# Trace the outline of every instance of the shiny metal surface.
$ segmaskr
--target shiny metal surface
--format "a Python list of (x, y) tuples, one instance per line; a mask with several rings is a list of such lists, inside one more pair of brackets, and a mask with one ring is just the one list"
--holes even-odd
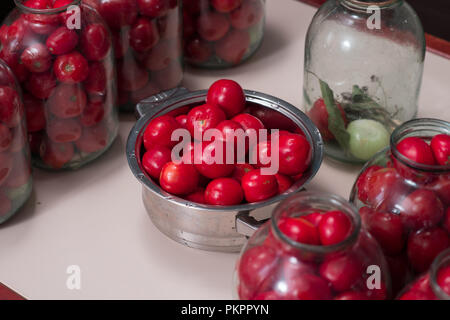
[[(132, 129), (128, 139), (126, 152), (129, 165), (132, 172), (143, 185), (143, 201), (146, 209), (152, 221), (158, 229), (172, 239), (187, 246), (205, 250), (227, 252), (238, 252), (246, 241), (247, 237), (259, 225), (261, 220), (270, 218), (271, 212), (275, 205), (293, 193), (300, 191), (316, 174), (321, 164), (323, 157), (323, 142), (318, 130), (306, 115), (294, 106), (284, 101), (269, 95), (253, 91), (245, 90), (247, 102), (258, 108), (276, 110), (281, 116), (281, 122), (289, 126), (293, 124), (301, 129), (312, 146), (312, 163), (310, 167), (298, 181), (286, 192), (264, 202), (223, 207), (198, 204), (179, 198), (164, 191), (145, 174), (140, 162), (142, 147), (142, 136), (148, 123), (154, 118), (181, 107), (198, 104), (205, 101), (207, 90), (190, 92), (183, 88), (177, 88), (143, 100), (137, 107), (137, 114), (141, 117)], [(242, 218), (251, 216), (257, 218)]]

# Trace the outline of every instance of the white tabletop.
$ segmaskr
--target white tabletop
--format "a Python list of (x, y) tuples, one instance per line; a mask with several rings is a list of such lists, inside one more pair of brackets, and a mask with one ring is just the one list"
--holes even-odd
[[(141, 198), (141, 186), (129, 170), (124, 152), (127, 137), (135, 119), (130, 115), (122, 115), (120, 135), (110, 151), (99, 160), (76, 172), (52, 173), (35, 170), (34, 195), (25, 208), (6, 224), (0, 227), (0, 281), (30, 299), (231, 299), (232, 285), (232, 276), (237, 254), (212, 253), (188, 248), (168, 239), (153, 226), (145, 211)], [(300, 107), (302, 99), (303, 49), (307, 28), (316, 9), (310, 6), (290, 0), (267, 0), (267, 30), (263, 46), (251, 60), (238, 68), (224, 71), (203, 71), (187, 69), (184, 84), (189, 89), (203, 89), (219, 78), (229, 78), (239, 81), (244, 87), (275, 95)], [(420, 102), (419, 116), (434, 117), (450, 120), (450, 61), (427, 52)], [(348, 198), (353, 183), (359, 168), (342, 165), (325, 160), (317, 176), (309, 185), (310, 189), (332, 192)], [(66, 285), (67, 276), (66, 270), (69, 265), (78, 265), (81, 269), (81, 290), (69, 290)]]

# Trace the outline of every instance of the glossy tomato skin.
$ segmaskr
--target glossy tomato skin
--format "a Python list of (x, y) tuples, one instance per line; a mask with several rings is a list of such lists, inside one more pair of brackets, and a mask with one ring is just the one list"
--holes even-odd
[(106, 1), (101, 1), (98, 7), (98, 10), (100, 14), (106, 21), (109, 26), (114, 29), (119, 29), (124, 26), (128, 26), (132, 24), (136, 19), (138, 14), (138, 6), (136, 0), (110, 0)]
[(405, 245), (406, 239), (403, 222), (400, 215), (382, 212), (374, 212), (366, 219), (366, 223), (369, 232), (373, 235), (380, 245), (385, 253), (394, 256), (401, 253)]
[(274, 196), (278, 193), (278, 185), (276, 177), (273, 175), (264, 175), (261, 173), (261, 169), (254, 169), (243, 176), (242, 181), (242, 185), (246, 199), (249, 203), (263, 201), (270, 198)]
[(135, 24), (134, 24), (130, 30), (130, 45), (135, 51), (140, 52), (146, 52), (152, 48), (158, 43), (159, 39), (159, 34), (155, 23), (145, 18), (139, 18)]
[(170, 8), (170, 6), (169, 1), (165, 0), (139, 0), (137, 1), (139, 9), (139, 10), (141, 14), (149, 17), (154, 18), (160, 17), (165, 15)]
[(422, 139), (418, 137), (407, 137), (398, 143), (396, 147), (399, 152), (404, 156), (409, 159), (417, 163), (430, 165), (434, 165), (436, 163), (430, 146)]
[(355, 283), (360, 279), (360, 277), (364, 270), (364, 268), (360, 261), (352, 254), (343, 254), (341, 255), (333, 256), (325, 260), (321, 265), (319, 269), (320, 275), (331, 283), (333, 289), (339, 292), (344, 292), (350, 290)]
[(61, 27), (57, 29), (51, 34), (50, 34), (46, 41), (46, 45), (51, 54), (57, 55), (66, 54), (70, 52), (75, 49), (78, 44), (79, 40), (79, 36), (75, 31), (67, 29), (66, 27)]
[(151, 150), (153, 145), (158, 145), (165, 146), (170, 148), (174, 146), (179, 142), (175, 141), (172, 141), (172, 133), (176, 130), (182, 128), (173, 116), (164, 115), (159, 117), (152, 120), (149, 124), (145, 130), (144, 135), (144, 145), (147, 150)]
[(142, 164), (145, 170), (151, 177), (155, 179), (159, 179), (163, 166), (167, 163), (171, 161), (171, 150), (164, 146), (155, 145), (154, 147), (145, 153), (142, 160)]
[[(320, 99), (316, 100), (313, 106), (307, 113), (310, 118), (318, 128), (321, 134), (324, 141), (330, 141), (335, 139), (334, 135), (333, 135), (329, 129), (328, 118), (328, 112), (324, 101), (321, 97)], [(335, 106), (337, 106), (345, 123), (347, 123), (345, 112), (339, 103)]]
[(400, 175), (398, 173), (394, 168), (384, 168), (374, 172), (368, 179), (369, 188), (367, 195), (367, 200), (371, 207), (377, 210), (384, 211), (391, 209), (395, 204), (396, 200), (392, 199), (394, 194), (403, 194), (406, 187), (404, 185)]
[(324, 245), (331, 245), (339, 243), (346, 239), (349, 235), (351, 233), (352, 225), (350, 218), (344, 213), (340, 211), (331, 211), (324, 214), (321, 220), (318, 228), (321, 242)]
[(213, 83), (210, 87), (208, 91), (206, 100), (209, 105), (213, 105), (222, 109), (226, 114), (228, 118), (231, 118), (238, 114), (243, 112), (246, 102), (245, 94), (241, 86), (236, 82), (232, 80), (225, 79), (221, 79)]
[(75, 51), (65, 55), (61, 55), (56, 58), (54, 64), (54, 70), (56, 78), (63, 83), (67, 83), (71, 84), (78, 83), (83, 81), (87, 78), (89, 71), (89, 66), (87, 60), (78, 52)]
[(205, 198), (205, 189), (203, 188), (198, 188), (197, 191), (194, 192), (188, 195), (185, 199), (189, 201), (201, 204), (207, 204), (207, 202)]
[(450, 135), (446, 134), (438, 134), (440, 135), (435, 135), (432, 139), (430, 144), (434, 157), (439, 165), (446, 165), (450, 164)]
[(206, 188), (205, 195), (205, 199), (207, 204), (214, 205), (227, 206), (236, 205), (240, 204), (244, 198), (244, 194), (241, 186), (239, 182), (234, 179), (230, 178), (219, 178), (211, 181)]
[(199, 178), (199, 174), (195, 168), (192, 164), (187, 164), (181, 163), (177, 164), (170, 162), (165, 164), (161, 171), (160, 179), (159, 181), (162, 189), (172, 194), (179, 195), (187, 195), (198, 187)]
[(281, 194), (288, 190), (291, 186), (292, 186), (293, 182), (291, 178), (285, 175), (280, 174), (276, 174), (275, 176), (277, 180), (278, 186), (278, 190), (279, 194)]
[(255, 169), (251, 164), (245, 163), (243, 164), (236, 164), (232, 174), (231, 177), (236, 180), (240, 182), (241, 182), (244, 175), (249, 172)]
[[(213, 179), (230, 176), (235, 168), (234, 159), (231, 163), (227, 161), (226, 148), (226, 144), (222, 142), (205, 142), (201, 144), (201, 152), (196, 152), (194, 148), (194, 153), (193, 158), (196, 169), (204, 176), (208, 178)], [(220, 152), (220, 146), (222, 149), (222, 158), (217, 154), (216, 156), (216, 152)]]
[(444, 292), (448, 295), (450, 295), (450, 268), (449, 266), (445, 266), (441, 268), (440, 268), (438, 272), (437, 273), (437, 283)]
[(87, 103), (87, 98), (85, 93), (80, 85), (76, 84), (65, 84), (63, 83), (57, 86), (47, 103), (48, 110), (58, 117), (64, 119), (76, 117), (81, 115)]
[(311, 147), (309, 143), (304, 136), (297, 134), (284, 134), (279, 136), (279, 173), (293, 176), (302, 173), (309, 167), (311, 159)]
[(51, 55), (49, 51), (45, 45), (41, 43), (36, 43), (27, 47), (22, 53), (20, 59), (23, 64), (27, 67), (30, 72), (38, 73), (47, 71), (51, 66), (52, 59)]
[(356, 184), (358, 189), (358, 199), (367, 205), (368, 201), (368, 193), (370, 189), (369, 179), (372, 174), (378, 170), (384, 168), (381, 166), (377, 165), (373, 165), (369, 167), (358, 177)]
[(278, 226), (280, 230), (288, 237), (293, 240), (299, 243), (314, 245), (320, 245), (320, 240), (318, 230), (316, 226), (310, 222), (305, 219), (301, 217), (295, 218), (288, 217), (280, 219)]
[(226, 120), (226, 115), (220, 108), (206, 104), (199, 106), (195, 107), (188, 113), (187, 128), (191, 134), (193, 138), (199, 137), (202, 138), (203, 134), (206, 130), (214, 128), (222, 121)]

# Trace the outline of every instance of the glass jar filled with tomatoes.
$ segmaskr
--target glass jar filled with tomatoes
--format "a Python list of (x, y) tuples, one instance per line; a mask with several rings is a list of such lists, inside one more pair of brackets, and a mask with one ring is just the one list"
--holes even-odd
[(338, 161), (358, 164), (366, 162), (377, 152), (389, 145), (389, 136), (395, 127), (415, 117), (418, 107), (418, 100), (422, 77), (425, 53), (425, 41), (424, 32), (417, 14), (406, 1), (398, 0), (328, 0), (316, 13), (309, 27), (305, 43), (303, 99), (306, 112), (320, 130), (325, 143), (325, 151), (328, 156)]
[(390, 278), (386, 261), (378, 244), (361, 225), (361, 220), (355, 208), (344, 199), (338, 196), (311, 192), (300, 192), (279, 204), (275, 210), (270, 221), (257, 230), (244, 247), (236, 267), (235, 278), (236, 293), (239, 299), (248, 300), (331, 300), (356, 300), (387, 299), (390, 295)]
[(205, 68), (225, 68), (237, 65), (245, 61), (255, 53), (261, 44), (264, 36), (265, 14), (265, 0), (183, 0), (184, 48), (185, 60), (192, 65)]
[(105, 20), (112, 32), (118, 76), (119, 103), (121, 111), (134, 111), (135, 105), (143, 99), (158, 93), (178, 86), (183, 78), (182, 24), (181, 7), (181, 0), (83, 0), (83, 2), (95, 8)]
[(32, 186), (30, 152), (27, 137), (25, 114), (20, 88), (11, 70), (4, 61), (0, 59), (0, 223), (4, 222), (14, 215), (24, 204), (31, 194)]
[(416, 274), (426, 271), (436, 256), (450, 245), (450, 123), (442, 120), (432, 119), (416, 119), (407, 122), (395, 130), (391, 136), (390, 147), (380, 152), (369, 161), (362, 170), (353, 187), (350, 199), (358, 207), (364, 224), (380, 244), (390, 265), (395, 288), (400, 289)]
[(76, 169), (100, 156), (108, 149), (117, 135), (118, 125), (116, 102), (116, 80), (111, 37), (107, 27), (99, 15), (91, 8), (81, 4), (79, 0), (15, 0), (16, 6), (3, 23), (0, 30), (0, 40), (2, 44), (0, 58), (4, 59), (14, 72), (22, 88), (31, 150), (34, 164), (39, 167), (55, 170), (66, 169)]
[(406, 287), (398, 297), (399, 300), (450, 300), (450, 249), (443, 252), (435, 259), (428, 272), (420, 276), (412, 283)]

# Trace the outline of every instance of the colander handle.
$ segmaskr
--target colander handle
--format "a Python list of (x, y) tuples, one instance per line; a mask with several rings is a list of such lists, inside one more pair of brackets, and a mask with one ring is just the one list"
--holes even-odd
[(139, 102), (136, 107), (136, 115), (137, 119), (142, 117), (151, 109), (155, 108), (160, 104), (166, 101), (167, 99), (175, 97), (189, 92), (189, 90), (183, 87), (176, 87), (176, 88), (161, 92), (157, 94), (147, 98)]
[(239, 233), (248, 237), (251, 237), (256, 231), (259, 227), (260, 227), (270, 219), (256, 220), (254, 217), (250, 216), (248, 212), (240, 212), (236, 217), (236, 231)]

